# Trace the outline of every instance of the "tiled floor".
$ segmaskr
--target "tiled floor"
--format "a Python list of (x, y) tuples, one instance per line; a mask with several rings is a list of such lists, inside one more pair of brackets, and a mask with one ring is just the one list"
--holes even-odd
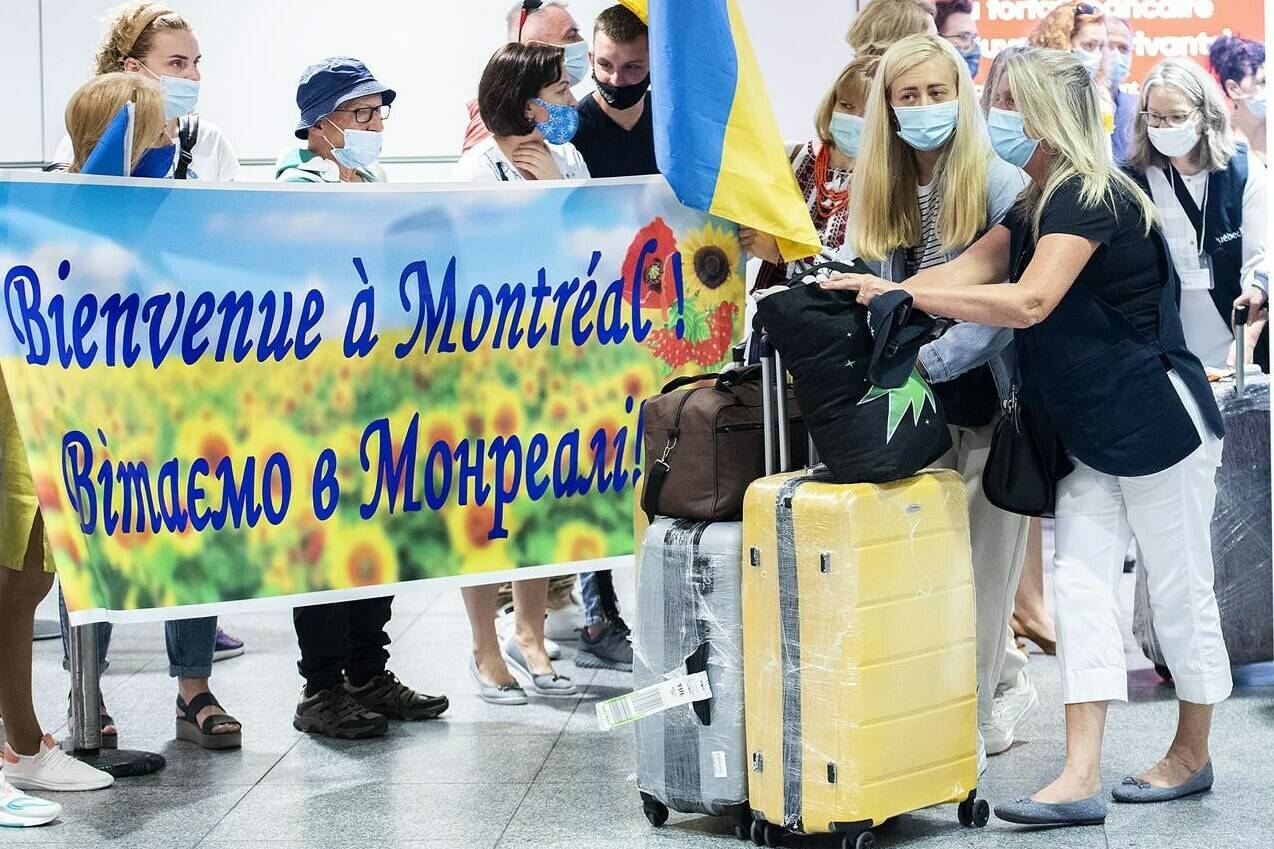
[[(294, 637), (288, 615), (236, 615), (223, 624), (250, 644), (247, 655), (216, 665), (213, 688), (227, 708), (245, 723), (245, 745), (239, 752), (209, 753), (172, 739), (174, 684), (168, 679), (159, 625), (118, 627), (104, 691), (126, 747), (156, 750), (168, 757), (168, 769), (154, 777), (126, 780), (100, 793), (61, 795), (66, 817), (51, 827), (4, 832), (0, 844), (57, 846), (65, 849), (197, 847), (201, 849), (359, 849), (365, 847), (516, 848), (738, 847), (723, 821), (674, 814), (668, 826), (656, 832), (641, 815), (634, 781), (631, 735), (597, 730), (594, 702), (624, 691), (628, 675), (575, 671), (586, 692), (579, 700), (534, 702), (525, 708), (496, 708), (479, 702), (464, 668), (469, 635), (457, 591), (423, 591), (398, 598), (391, 627), (394, 670), (412, 685), (450, 695), (453, 707), (441, 722), (396, 726), (380, 741), (353, 743), (306, 738), (289, 724), (299, 686)], [(1105, 828), (1019, 832), (994, 821), (982, 832), (962, 831), (950, 806), (902, 818), (878, 831), (880, 845), (904, 847), (1023, 846), (1075, 849), (1205, 845), (1239, 849), (1268, 845), (1274, 824), (1274, 688), (1242, 689), (1217, 712), (1214, 739), (1217, 787), (1211, 795), (1166, 806), (1113, 807)], [(1025, 724), (1017, 747), (993, 760), (980, 792), (994, 802), (1031, 792), (1052, 776), (1064, 751), (1056, 661), (1035, 655), (1030, 665), (1043, 705)], [(1171, 734), (1176, 711), (1171, 694), (1133, 648), (1129, 654), (1133, 700), (1110, 711), (1105, 779), (1111, 785), (1129, 769), (1153, 762)], [(40, 715), (49, 728), (63, 728), (67, 684), (57, 640), (36, 644), (36, 685)], [(631, 573), (619, 573), (617, 583), (631, 599)], [(571, 673), (569, 658), (558, 667)]]

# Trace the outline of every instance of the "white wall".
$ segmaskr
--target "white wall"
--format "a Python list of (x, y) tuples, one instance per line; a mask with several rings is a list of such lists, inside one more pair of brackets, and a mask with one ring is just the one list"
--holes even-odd
[[(241, 159), (251, 164), (270, 162), (289, 141), (296, 119), (295, 84), (304, 66), (335, 53), (357, 56), (399, 93), (386, 137), (385, 151), (395, 180), (428, 179), (456, 156), (467, 120), (465, 108), (488, 57), (503, 40), (503, 16), (515, 0), (376, 0), (346, 1), (178, 0), (172, 4), (193, 22), (203, 51), (200, 113), (221, 125)], [(0, 165), (36, 161), (49, 158), (64, 133), (63, 108), (71, 93), (87, 78), (106, 14), (116, 0), (4, 0), (0, 48), (9, 60), (10, 115), (42, 115), (42, 125), (17, 123), (17, 135), (0, 134)], [(849, 55), (843, 39), (856, 0), (740, 0), (785, 138), (808, 138), (814, 105)], [(571, 10), (590, 35), (595, 15), (615, 0), (573, 0)], [(248, 168), (252, 176), (269, 177), (267, 165)], [(338, 16), (352, 8), (358, 16), (351, 21)]]

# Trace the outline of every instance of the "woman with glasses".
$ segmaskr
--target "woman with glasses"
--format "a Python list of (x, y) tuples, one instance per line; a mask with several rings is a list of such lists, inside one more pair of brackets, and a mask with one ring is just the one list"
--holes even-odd
[[(1096, 86), (1083, 64), (1070, 53), (1034, 49), (1007, 59), (988, 124), (998, 155), (1024, 168), (1032, 182), (1006, 220), (947, 265), (917, 275), (903, 284), (918, 310), (1014, 329), (1025, 431), (1043, 460), (1039, 484), (1056, 481), (1056, 544), (1054, 586), (1066, 729), (1065, 763), (1058, 778), (1029, 797), (995, 808), (1001, 820), (1028, 825), (1097, 825), (1107, 818), (1100, 761), (1108, 703), (1127, 700), (1128, 682), (1119, 612), (1119, 588), (1127, 546), (1134, 537), (1142, 550), (1159, 638), (1175, 678), (1179, 715), (1176, 733), (1161, 761), (1112, 788), (1116, 802), (1162, 802), (1208, 791), (1213, 780), (1209, 741), (1213, 706), (1229, 696), (1233, 684), (1215, 596), (1210, 532), (1224, 425), (1203, 367), (1186, 345), (1171, 266), (1154, 203), (1133, 179), (1113, 166), (1105, 146)], [(864, 304), (897, 286), (869, 276), (848, 275), (822, 285), (856, 291)]]
[[(1238, 303), (1254, 307), (1253, 321), (1263, 317), (1268, 287), (1265, 254), (1266, 168), (1258, 158), (1249, 155), (1248, 146), (1235, 142), (1224, 97), (1214, 80), (1193, 60), (1169, 59), (1155, 67), (1142, 85), (1140, 112), (1134, 130), (1130, 166), (1149, 191), (1163, 219), (1165, 236), (1181, 283), (1180, 309), (1188, 345), (1205, 366), (1220, 368), (1235, 364), (1235, 338), (1231, 314)], [(1251, 363), (1260, 326), (1247, 327), (1246, 361)]]
[(1265, 48), (1263, 43), (1239, 36), (1224, 35), (1217, 38), (1209, 49), (1209, 63), (1233, 106), (1233, 123), (1238, 134), (1247, 142), (1250, 152), (1265, 162), (1266, 156), (1266, 101), (1264, 64)]
[(935, 22), (939, 35), (951, 43), (967, 64), (972, 77), (976, 79), (980, 69), (982, 55), (980, 41), (971, 0), (940, 0), (936, 5)]

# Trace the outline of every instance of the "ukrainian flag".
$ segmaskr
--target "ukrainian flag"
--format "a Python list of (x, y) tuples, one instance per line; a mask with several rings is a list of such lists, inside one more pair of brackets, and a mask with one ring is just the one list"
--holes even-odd
[(821, 244), (792, 171), (736, 0), (620, 0), (649, 25), (653, 118), (657, 162), (682, 204), (776, 236), (781, 253), (788, 261), (819, 254)]

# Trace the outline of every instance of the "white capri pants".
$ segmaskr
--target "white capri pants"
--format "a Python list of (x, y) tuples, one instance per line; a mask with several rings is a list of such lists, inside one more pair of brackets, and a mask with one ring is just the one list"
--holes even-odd
[(1154, 626), (1181, 701), (1210, 705), (1228, 698), (1233, 684), (1213, 586), (1214, 574), (1210, 528), (1216, 497), (1216, 470), (1221, 463), (1222, 441), (1210, 432), (1193, 397), (1176, 373), (1168, 373), (1204, 444), (1188, 457), (1160, 473), (1136, 477), (1118, 477), (1098, 472), (1072, 457), (1076, 470), (1058, 483), (1054, 585), (1058, 652), (1065, 704), (1128, 699), (1123, 639), (1120, 630), (1118, 589), (1130, 540), (1138, 542), (1146, 571)]

